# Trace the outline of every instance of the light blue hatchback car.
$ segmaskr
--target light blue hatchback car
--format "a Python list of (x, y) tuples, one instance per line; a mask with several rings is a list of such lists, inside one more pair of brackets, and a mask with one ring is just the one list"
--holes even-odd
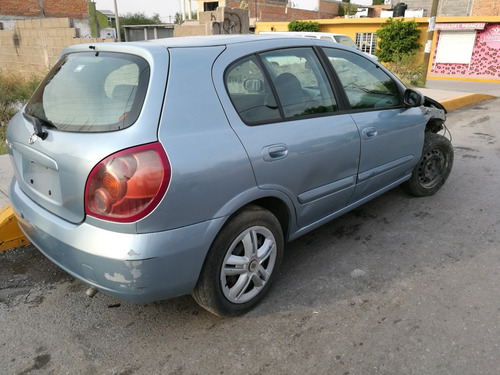
[(215, 314), (227, 316), (245, 314), (261, 300), (279, 273), (285, 244), (400, 184), (413, 195), (427, 196), (441, 189), (453, 165), (453, 149), (449, 140), (438, 132), (445, 129), (445, 110), (440, 104), (403, 85), (385, 67), (352, 48), (302, 37), (239, 36), (174, 38), (140, 43), (108, 43), (72, 46), (64, 50), (60, 58), (24, 108), (9, 122), (7, 144), (15, 172), (10, 193), (13, 208), (26, 237), (52, 261), (91, 287), (121, 299), (143, 303), (191, 293), (199, 304)]

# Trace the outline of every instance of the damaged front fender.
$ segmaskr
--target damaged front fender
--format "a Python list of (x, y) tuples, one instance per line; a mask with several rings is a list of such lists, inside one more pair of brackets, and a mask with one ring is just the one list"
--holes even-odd
[(423, 111), (427, 121), (426, 128), (426, 132), (438, 133), (440, 131), (444, 128), (444, 124), (446, 120), (446, 114), (447, 112), (444, 106), (437, 101), (424, 95)]

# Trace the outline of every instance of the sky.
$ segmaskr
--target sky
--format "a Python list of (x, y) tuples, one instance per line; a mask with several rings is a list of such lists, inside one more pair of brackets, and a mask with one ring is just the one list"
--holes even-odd
[[(173, 22), (177, 12), (181, 13), (181, 0), (116, 0), (119, 15), (123, 15), (129, 13), (135, 13), (140, 12), (145, 13), (146, 16), (151, 17), (154, 13), (158, 13), (163, 23)], [(318, 0), (290, 0), (294, 7), (304, 9), (317, 9)], [(95, 0), (97, 10), (107, 10), (114, 11), (114, 0)], [(192, 10), (196, 12), (196, 0), (190, 0), (192, 4)], [(186, 11), (187, 9), (187, 1), (186, 3)]]

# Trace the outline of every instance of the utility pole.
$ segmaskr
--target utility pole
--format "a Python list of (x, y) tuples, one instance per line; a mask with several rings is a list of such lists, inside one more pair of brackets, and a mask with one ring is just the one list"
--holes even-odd
[(117, 35), (117, 38), (118, 42), (121, 42), (120, 26), (119, 21), (118, 10), (117, 6), (117, 2), (118, 1), (114, 0), (115, 16), (115, 23)]
[(432, 45), (432, 41), (434, 33), (434, 29), (436, 18), (439, 0), (432, 0), (432, 2), (429, 21), (427, 35), (425, 48), (424, 53), (424, 68), (426, 73), (424, 77), (426, 82), (428, 72)]

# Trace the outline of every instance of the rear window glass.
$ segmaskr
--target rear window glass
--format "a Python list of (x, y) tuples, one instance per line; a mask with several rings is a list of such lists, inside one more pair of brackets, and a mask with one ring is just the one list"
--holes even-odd
[(91, 132), (110, 131), (125, 128), (133, 124), (138, 118), (144, 99), (149, 81), (150, 71), (148, 63), (143, 59), (137, 56), (115, 53), (108, 53), (84, 52), (66, 55), (56, 64), (36, 91), (26, 107), (26, 114), (38, 118), (44, 125), (67, 131)]

